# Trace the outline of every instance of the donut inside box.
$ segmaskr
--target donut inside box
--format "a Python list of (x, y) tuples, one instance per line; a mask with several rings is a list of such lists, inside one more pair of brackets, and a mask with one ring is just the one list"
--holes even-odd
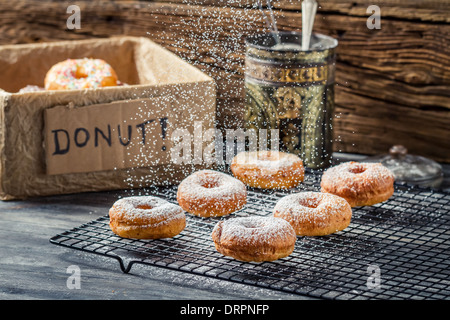
[[(0, 46), (0, 196), (2, 200), (39, 196), (107, 190), (126, 189), (177, 183), (194, 170), (208, 167), (208, 165), (174, 162), (170, 152), (175, 143), (171, 134), (178, 128), (192, 134), (195, 123), (202, 125), (203, 130), (214, 127), (216, 92), (214, 81), (199, 70), (147, 38), (133, 37), (113, 37), (113, 38), (17, 45)], [(94, 58), (102, 59), (111, 65), (116, 72), (122, 85), (94, 89), (72, 90), (44, 90), (33, 92), (18, 92), (23, 88), (29, 86), (43, 87), (46, 73), (54, 64), (67, 59), (77, 59)]]

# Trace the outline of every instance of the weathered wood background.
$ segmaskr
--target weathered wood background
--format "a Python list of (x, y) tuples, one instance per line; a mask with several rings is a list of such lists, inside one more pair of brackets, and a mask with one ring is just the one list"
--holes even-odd
[[(335, 37), (339, 40), (337, 71), (335, 138), (335, 151), (371, 154), (385, 153), (392, 144), (403, 144), (413, 153), (450, 163), (450, 0), (393, 0), (381, 1), (361, 0), (320, 0), (314, 30)], [(240, 128), (243, 111), (243, 81), (244, 39), (247, 35), (268, 30), (261, 12), (252, 0), (229, 0), (89, 1), (75, 1), (81, 7), (81, 30), (67, 30), (66, 21), (70, 14), (65, 12), (72, 1), (50, 1), (0, 0), (0, 44), (24, 43), (121, 35), (146, 36), (195, 65), (216, 80), (218, 88), (218, 104), (217, 117), (220, 128)], [(281, 0), (273, 2), (279, 30), (301, 30), (301, 0)], [(368, 18), (367, 7), (376, 3), (381, 9), (381, 30), (370, 29), (365, 25)]]

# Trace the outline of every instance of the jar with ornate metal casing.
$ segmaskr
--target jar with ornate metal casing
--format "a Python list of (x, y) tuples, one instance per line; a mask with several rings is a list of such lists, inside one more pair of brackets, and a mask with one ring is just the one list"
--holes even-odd
[(312, 34), (310, 49), (306, 51), (301, 51), (301, 33), (295, 32), (279, 32), (278, 37), (274, 37), (272, 33), (256, 34), (246, 38), (245, 78), (246, 109), (244, 118), (246, 129), (253, 129), (257, 132), (261, 129), (278, 129), (279, 139), (279, 150), (296, 154), (301, 157), (306, 167), (316, 169), (328, 167), (331, 163), (333, 148), (334, 88), (335, 67), (337, 40), (328, 36), (317, 34)]

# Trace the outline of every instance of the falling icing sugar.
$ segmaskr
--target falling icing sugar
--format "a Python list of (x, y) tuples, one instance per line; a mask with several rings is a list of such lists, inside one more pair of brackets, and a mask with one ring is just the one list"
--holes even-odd
[[(183, 33), (180, 37), (174, 38), (172, 34), (163, 28), (157, 32), (149, 31), (148, 36), (160, 43), (164, 43), (166, 48), (190, 64), (221, 83), (226, 85), (226, 97), (237, 97), (241, 95), (242, 87), (242, 79), (236, 76), (236, 72), (242, 69), (242, 65), (246, 48), (244, 38), (256, 32), (273, 32), (272, 25), (266, 24), (266, 16), (262, 10), (256, 10), (259, 4), (255, 3), (253, 9), (245, 10), (231, 5), (225, 10), (207, 10), (203, 7), (195, 7), (189, 8), (189, 14), (181, 15), (174, 26)], [(192, 167), (188, 166), (184, 169), (175, 168), (168, 166), (163, 169), (165, 173), (158, 173), (161, 178), (155, 179), (156, 173), (148, 170), (134, 168), (154, 166), (145, 156), (150, 148), (145, 149), (133, 159), (134, 169), (125, 169), (125, 181), (129, 187), (127, 192), (134, 194), (144, 192), (141, 188), (148, 186), (150, 182), (157, 180), (162, 184), (169, 184), (174, 181), (179, 181), (179, 176), (186, 176), (192, 172)], [(197, 121), (196, 115), (183, 107), (172, 114), (173, 119), (172, 123)], [(196, 96), (201, 102), (204, 89), (201, 83), (197, 84), (192, 83), (192, 88), (185, 92), (182, 86), (176, 94), (182, 97), (187, 94)], [(223, 127), (235, 127), (236, 119), (231, 112), (224, 112), (223, 117)], [(157, 18), (166, 15), (165, 8), (155, 8), (153, 12), (155, 19), (155, 23), (164, 26), (164, 19)], [(152, 117), (151, 110), (144, 105), (141, 113), (136, 116), (145, 120)], [(174, 92), (160, 94), (162, 103), (173, 104), (172, 99)], [(137, 94), (131, 98), (136, 99), (152, 95), (152, 91)], [(171, 75), (176, 79), (180, 71), (170, 71)], [(275, 163), (263, 162), (261, 166), (271, 166)], [(205, 96), (205, 103), (209, 100), (210, 96)], [(156, 143), (157, 138), (148, 143)], [(283, 15), (279, 10), (276, 14)], [(230, 106), (222, 105), (223, 109)], [(156, 154), (152, 159), (158, 158)], [(185, 74), (179, 75), (184, 78)]]

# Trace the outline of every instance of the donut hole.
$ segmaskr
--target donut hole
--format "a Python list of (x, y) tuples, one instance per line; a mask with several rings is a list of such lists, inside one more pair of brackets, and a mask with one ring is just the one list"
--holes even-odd
[(143, 205), (138, 205), (136, 208), (138, 209), (149, 210), (153, 209), (153, 207), (147, 204), (141, 204)]
[(205, 175), (200, 181), (199, 184), (203, 187), (209, 189), (219, 187), (220, 184), (219, 181), (218, 177), (212, 175), (206, 174)]
[(211, 189), (209, 188), (215, 188), (219, 186), (219, 185), (218, 181), (214, 181), (209, 180), (205, 181), (202, 181), (200, 185), (205, 188)]
[(316, 198), (310, 198), (308, 199), (300, 199), (299, 203), (301, 206), (314, 209), (318, 207), (320, 203), (320, 199)]
[(88, 75), (83, 67), (79, 66), (81, 67), (77, 67), (75, 72), (74, 77), (77, 79), (87, 78), (88, 76)]
[(366, 171), (366, 168), (364, 166), (358, 165), (354, 165), (349, 168), (349, 172), (353, 173), (354, 174), (358, 174), (362, 173)]
[(256, 229), (261, 227), (262, 225), (262, 224), (256, 221), (242, 221), (241, 224), (244, 228), (249, 229)]

